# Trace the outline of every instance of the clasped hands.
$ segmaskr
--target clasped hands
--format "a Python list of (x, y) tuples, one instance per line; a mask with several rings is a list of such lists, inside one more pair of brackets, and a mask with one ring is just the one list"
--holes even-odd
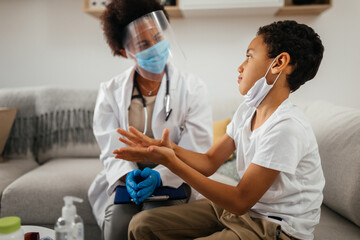
[(140, 204), (142, 202), (147, 198), (152, 195), (155, 189), (161, 185), (161, 178), (159, 173), (155, 170), (153, 170), (149, 168), (146, 168), (141, 171), (139, 168), (128, 173), (126, 177), (126, 188), (129, 194), (136, 204)]

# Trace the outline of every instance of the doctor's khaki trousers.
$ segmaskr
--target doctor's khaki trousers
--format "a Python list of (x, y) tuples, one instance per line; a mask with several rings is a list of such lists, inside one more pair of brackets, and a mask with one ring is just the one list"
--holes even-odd
[(187, 240), (193, 239), (202, 240), (262, 240), (264, 239), (268, 240), (291, 240), (296, 238), (290, 237), (281, 231), (280, 225), (264, 219), (252, 218), (247, 214), (240, 216), (231, 213), (219, 207), (207, 199), (202, 199), (190, 203), (174, 206), (158, 208), (144, 211), (134, 216), (130, 222), (128, 239), (135, 240), (153, 240), (157, 239), (164, 240), (172, 240), (176, 239)]

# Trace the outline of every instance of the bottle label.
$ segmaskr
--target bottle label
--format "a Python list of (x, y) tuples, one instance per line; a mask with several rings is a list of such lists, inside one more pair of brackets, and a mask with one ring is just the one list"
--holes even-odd
[(77, 224), (73, 225), (72, 230), (68, 231), (64, 230), (58, 230), (56, 231), (55, 240), (84, 240), (84, 235), (83, 230), (84, 228), (82, 223), (75, 223)]
[(83, 231), (84, 228), (82, 223), (77, 223), (74, 228), (73, 237), (74, 235), (74, 240), (84, 240), (84, 236)]
[(59, 232), (57, 231), (55, 236), (55, 240), (70, 240), (69, 237), (69, 236), (68, 232)]

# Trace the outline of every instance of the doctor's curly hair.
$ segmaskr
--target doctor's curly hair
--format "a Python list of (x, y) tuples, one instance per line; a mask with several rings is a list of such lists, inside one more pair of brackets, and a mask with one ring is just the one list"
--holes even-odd
[(167, 19), (169, 19), (168, 15), (163, 6), (156, 0), (111, 0), (109, 4), (106, 7), (104, 12), (101, 17), (101, 22), (105, 37), (107, 42), (111, 49), (114, 56), (122, 56), (120, 50), (124, 48), (123, 42), (124, 38), (125, 27), (130, 23), (138, 18), (143, 16), (151, 12), (159, 10), (163, 11)]
[(290, 56), (290, 63), (293, 67), (293, 72), (287, 76), (287, 81), (289, 85), (291, 92), (295, 91), (306, 82), (314, 78), (318, 70), (323, 57), (324, 47), (318, 34), (310, 27), (304, 24), (300, 24), (295, 21), (278, 21), (266, 26), (260, 27), (257, 34), (258, 36), (262, 35), (265, 43), (267, 45), (269, 58), (274, 58), (282, 52), (287, 52)]

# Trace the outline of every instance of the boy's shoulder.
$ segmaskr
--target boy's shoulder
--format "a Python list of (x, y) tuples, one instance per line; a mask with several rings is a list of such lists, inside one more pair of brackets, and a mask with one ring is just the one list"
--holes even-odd
[[(275, 111), (260, 128), (262, 130), (257, 132), (265, 133), (273, 129), (281, 129), (293, 132), (297, 132), (301, 133), (311, 130), (311, 126), (309, 121), (303, 112), (299, 107), (292, 103), (291, 99), (286, 99)], [(247, 106), (244, 102), (238, 108), (233, 117), (232, 121), (234, 125), (239, 126), (243, 126), (253, 115), (256, 109), (257, 108)]]
[(264, 135), (269, 133), (273, 135), (273, 134), (277, 132), (281, 135), (294, 136), (299, 139), (302, 139), (303, 143), (307, 145), (315, 139), (313, 131), (310, 122), (302, 110), (288, 99), (284, 101), (268, 120), (264, 125), (262, 131)]
[(297, 125), (301, 125), (304, 127), (309, 127), (310, 123), (303, 111), (289, 99), (286, 99), (278, 108), (274, 113), (275, 119), (278, 122), (284, 121), (288, 121), (292, 122), (295, 126)]

